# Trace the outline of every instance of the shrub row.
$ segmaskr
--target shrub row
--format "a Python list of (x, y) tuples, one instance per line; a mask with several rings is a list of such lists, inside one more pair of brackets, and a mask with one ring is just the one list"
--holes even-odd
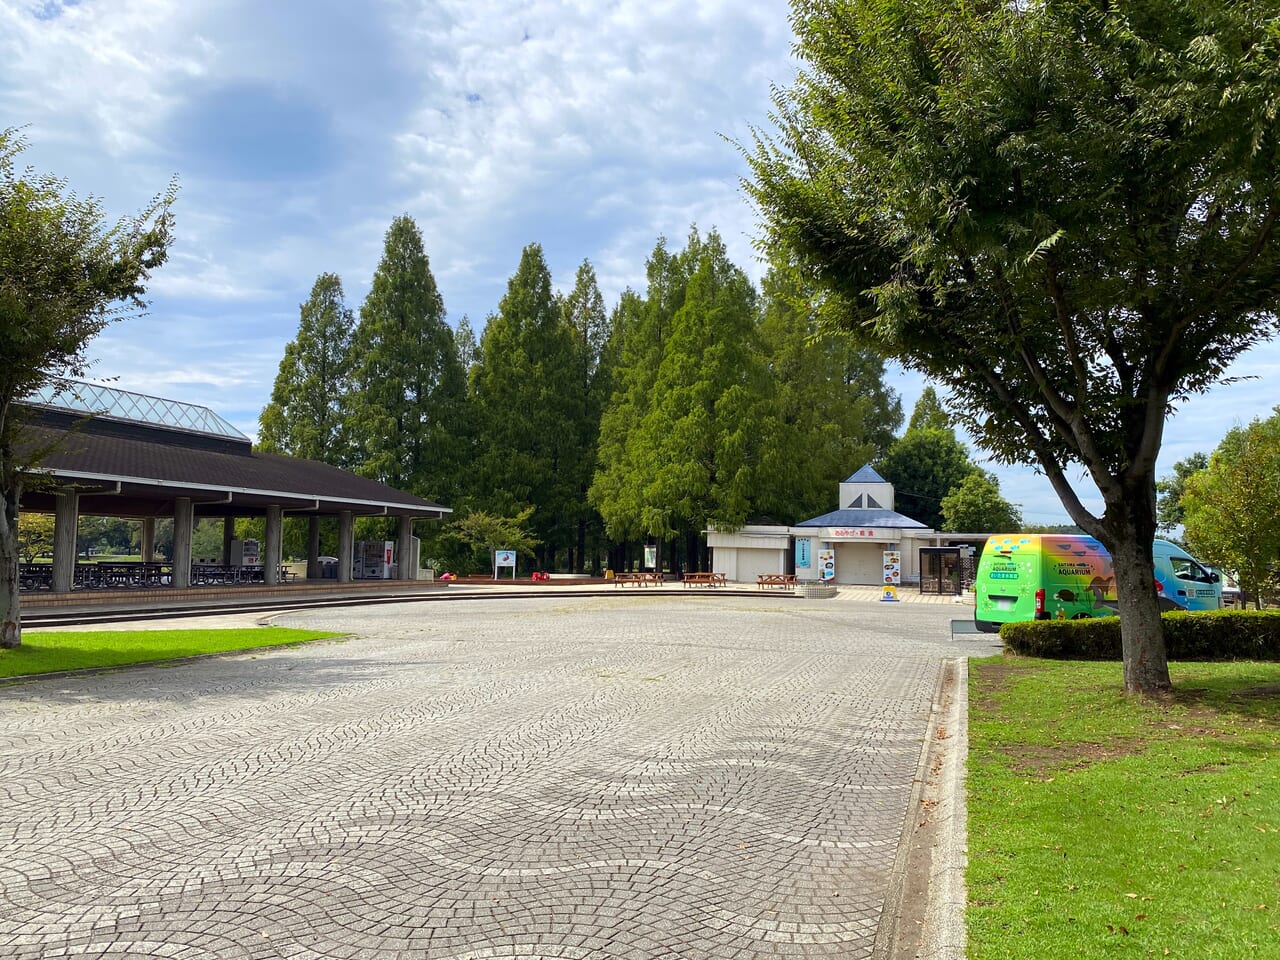
[[(1199, 612), (1169, 612), (1162, 619), (1169, 660), (1180, 661), (1218, 661), (1241, 660), (1280, 661), (1280, 610), (1218, 610)], [(1119, 617), (1070, 621), (1040, 621), (1004, 624), (999, 631), (1006, 652), (1051, 659), (1121, 660), (1121, 635)]]

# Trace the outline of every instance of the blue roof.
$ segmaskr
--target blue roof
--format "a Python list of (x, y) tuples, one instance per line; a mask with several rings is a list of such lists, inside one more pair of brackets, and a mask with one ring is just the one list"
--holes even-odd
[(837, 526), (852, 527), (873, 527), (907, 529), (929, 529), (927, 525), (891, 510), (853, 509), (841, 509), (798, 523), (798, 527), (833, 527)]
[(887, 483), (870, 465), (865, 465), (847, 479), (845, 483)]

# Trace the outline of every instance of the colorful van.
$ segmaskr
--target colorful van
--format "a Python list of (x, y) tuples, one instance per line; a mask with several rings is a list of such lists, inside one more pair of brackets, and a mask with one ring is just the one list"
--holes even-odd
[[(1080, 619), (1118, 614), (1112, 557), (1097, 539), (1080, 535), (1052, 535), (1014, 534), (989, 537), (979, 561), (975, 586), (975, 625), (984, 632), (996, 632), (1003, 623), (1040, 619)], [(1216, 609), (1221, 606), (1221, 579), (1173, 543), (1157, 539), (1153, 546), (1156, 587), (1162, 610), (1193, 610)]]

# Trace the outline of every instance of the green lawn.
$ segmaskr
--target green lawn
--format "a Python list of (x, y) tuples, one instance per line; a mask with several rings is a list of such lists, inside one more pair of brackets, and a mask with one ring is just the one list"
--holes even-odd
[(25, 632), (21, 646), (13, 650), (0, 650), (0, 679), (74, 669), (109, 667), (208, 654), (290, 644), (335, 637), (342, 634), (272, 627), (238, 629), (68, 632)]
[(1280, 956), (1280, 663), (1172, 664), (1176, 694), (1163, 703), (1124, 696), (1120, 664), (1046, 661), (1007, 657), (972, 661), (970, 699), (968, 927), (970, 958), (1182, 957), (1199, 959)]

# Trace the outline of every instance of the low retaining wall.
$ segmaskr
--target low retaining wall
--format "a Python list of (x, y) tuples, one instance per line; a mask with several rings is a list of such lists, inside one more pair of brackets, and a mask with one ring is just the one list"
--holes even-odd
[(838, 591), (834, 584), (812, 581), (799, 581), (796, 586), (796, 596), (813, 599), (827, 599), (835, 597)]

